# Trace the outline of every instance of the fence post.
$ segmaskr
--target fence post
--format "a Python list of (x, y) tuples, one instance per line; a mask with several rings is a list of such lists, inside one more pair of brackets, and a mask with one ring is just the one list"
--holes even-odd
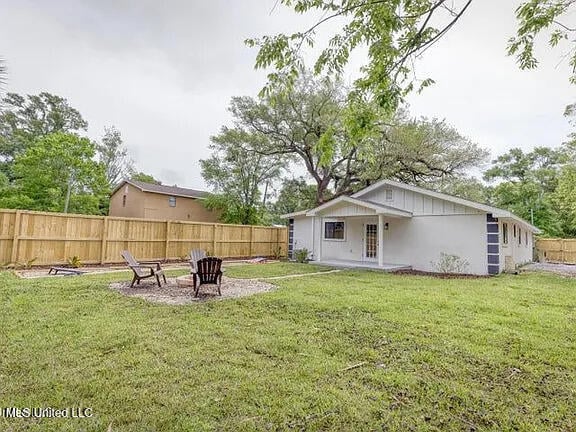
[(217, 224), (214, 224), (213, 227), (213, 247), (212, 256), (218, 256), (216, 252), (217, 242)]
[(254, 226), (251, 225), (250, 228), (250, 234), (249, 253), (249, 257), (250, 259), (253, 255), (253, 248), (254, 230)]
[(106, 259), (107, 240), (108, 234), (108, 217), (104, 217), (103, 220), (103, 228), (101, 244), (100, 264), (104, 264)]
[(11, 263), (16, 263), (18, 256), (18, 248), (19, 238), (21, 226), (21, 211), (17, 209), (15, 216), (14, 228), (12, 248), (11, 255)]
[(166, 228), (165, 247), (165, 254), (164, 252), (165, 257), (165, 261), (168, 261), (169, 255), (169, 248), (170, 234), (170, 230), (171, 222), (168, 220), (166, 220)]

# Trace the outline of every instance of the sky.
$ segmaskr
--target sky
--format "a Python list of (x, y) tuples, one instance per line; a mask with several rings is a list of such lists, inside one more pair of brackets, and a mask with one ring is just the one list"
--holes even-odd
[[(105, 126), (113, 125), (119, 129), (138, 170), (154, 175), (165, 183), (199, 189), (207, 188), (201, 177), (199, 160), (209, 156), (210, 136), (218, 133), (221, 126), (232, 123), (227, 107), (231, 97), (242, 95), (255, 96), (265, 83), (265, 72), (253, 70), (256, 50), (245, 46), (243, 41), (248, 37), (305, 30), (316, 17), (297, 15), (273, 0), (153, 0), (0, 0), (0, 54), (8, 68), (7, 91), (30, 95), (45, 91), (65, 97), (89, 123), (88, 135), (95, 140), (101, 138)], [(493, 158), (516, 146), (528, 150), (536, 146), (558, 146), (572, 130), (563, 114), (565, 106), (576, 101), (575, 87), (568, 82), (570, 70), (561, 50), (550, 50), (543, 44), (537, 49), (541, 64), (538, 70), (520, 71), (512, 58), (506, 56), (506, 41), (514, 34), (516, 0), (475, 0), (468, 12), (451, 31), (415, 64), (418, 78), (433, 78), (437, 83), (420, 94), (412, 94), (408, 99), (412, 115), (445, 119), (460, 132), (491, 152)], [(346, 72), (348, 81), (354, 78), (364, 59), (361, 51), (354, 56)], [(334, 24), (325, 28), (326, 33), (336, 28)]]

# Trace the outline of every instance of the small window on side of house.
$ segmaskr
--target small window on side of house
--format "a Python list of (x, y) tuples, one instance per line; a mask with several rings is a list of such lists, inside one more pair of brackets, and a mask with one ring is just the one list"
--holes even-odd
[(520, 228), (519, 227), (518, 234), (518, 244), (521, 245), (522, 243), (522, 232)]
[(507, 223), (503, 223), (502, 228), (502, 236), (503, 244), (508, 244), (508, 225)]
[(172, 207), (176, 207), (176, 197), (172, 196), (170, 196), (168, 200), (169, 200), (169, 206)]
[(125, 207), (126, 205), (127, 200), (127, 196), (128, 195), (124, 194), (122, 200), (122, 206)]
[(525, 231), (525, 245), (528, 246), (528, 233), (529, 232)]
[(516, 229), (516, 225), (513, 225), (513, 235), (515, 239), (517, 236)]
[(393, 190), (391, 189), (385, 189), (385, 200), (388, 201), (392, 201), (393, 199)]
[(324, 229), (324, 239), (331, 240), (344, 240), (345, 224), (343, 221), (337, 221), (333, 222), (325, 222)]

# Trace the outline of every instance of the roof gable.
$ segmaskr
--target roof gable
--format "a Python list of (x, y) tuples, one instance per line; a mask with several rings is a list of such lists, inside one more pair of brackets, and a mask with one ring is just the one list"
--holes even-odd
[(498, 218), (509, 218), (521, 223), (534, 232), (539, 233), (540, 230), (526, 221), (506, 210), (490, 206), (465, 199), (411, 185), (391, 180), (385, 179), (357, 192), (351, 196), (355, 198), (360, 198), (380, 189), (385, 189), (386, 186), (405, 190), (440, 200), (446, 201), (461, 206), (470, 208), (485, 213), (489, 213)]
[(409, 217), (413, 216), (411, 212), (377, 203), (348, 196), (340, 196), (321, 205), (311, 210), (306, 213), (307, 216), (313, 216), (331, 208), (336, 208), (344, 204), (348, 204), (360, 208), (368, 210), (374, 214), (383, 214), (391, 216), (404, 217)]

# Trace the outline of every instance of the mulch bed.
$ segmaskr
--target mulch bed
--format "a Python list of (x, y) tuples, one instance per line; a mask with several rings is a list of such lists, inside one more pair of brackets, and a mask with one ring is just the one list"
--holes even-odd
[(195, 298), (192, 287), (182, 287), (178, 285), (175, 278), (168, 278), (167, 283), (159, 287), (151, 281), (142, 281), (140, 285), (136, 285), (130, 289), (130, 281), (110, 284), (110, 288), (119, 292), (127, 296), (138, 297), (152, 302), (176, 305), (182, 305), (202, 302), (204, 301), (243, 297), (270, 291), (277, 287), (269, 283), (251, 279), (234, 279), (223, 277), (221, 289), (222, 296), (218, 296), (216, 285), (205, 285), (200, 288), (199, 297)]
[(489, 278), (493, 276), (488, 275), (475, 275), (471, 274), (449, 273), (443, 273), (429, 272), (413, 270), (398, 270), (391, 272), (392, 274), (403, 275), (409, 275), (424, 276), (433, 277), (441, 279), (474, 279)]

